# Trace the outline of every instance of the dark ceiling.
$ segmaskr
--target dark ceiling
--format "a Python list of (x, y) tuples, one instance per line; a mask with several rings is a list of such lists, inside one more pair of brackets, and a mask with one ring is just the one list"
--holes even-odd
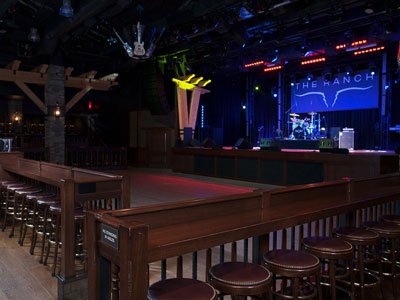
[[(335, 1), (288, 0), (284, 1), (268, 0), (250, 0), (246, 1), (224, 0), (150, 0), (143, 1), (125, 0), (71, 0), (75, 17), (67, 18), (58, 15), (63, 0), (0, 0), (0, 64), (4, 65), (14, 59), (21, 59), (25, 65), (33, 66), (46, 62), (63, 63), (81, 70), (96, 69), (102, 72), (114, 72), (139, 63), (128, 57), (113, 31), (114, 27), (126, 41), (133, 40), (131, 29), (139, 21), (145, 26), (144, 39), (146, 50), (150, 45), (150, 41), (157, 42), (152, 58), (174, 57), (179, 60), (184, 54), (189, 64), (208, 64), (217, 68), (253, 60), (260, 56), (269, 57), (278, 54), (280, 61), (300, 58), (304, 50), (315, 50), (326, 49), (327, 55), (333, 55), (334, 45), (360, 38), (382, 44), (399, 40), (400, 1), (386, 0), (374, 1), (370, 0), (360, 1), (349, 0)], [(41, 39), (38, 43), (28, 42), (28, 34), (31, 27), (37, 28)]]

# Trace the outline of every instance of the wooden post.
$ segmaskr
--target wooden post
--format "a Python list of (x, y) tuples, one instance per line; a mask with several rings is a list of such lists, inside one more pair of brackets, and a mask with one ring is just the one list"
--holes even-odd
[(89, 234), (87, 234), (88, 242), (87, 246), (88, 260), (88, 296), (90, 300), (96, 300), (100, 299), (100, 273), (99, 254), (97, 244), (96, 218), (93, 212), (88, 212), (88, 222), (87, 229)]
[(74, 181), (70, 179), (66, 179), (63, 184), (61, 188), (61, 211), (62, 209), (61, 218), (61, 239), (63, 243), (62, 247), (61, 264), (61, 276), (65, 279), (71, 278), (75, 276), (75, 240), (74, 207), (74, 198), (75, 190)]
[(148, 240), (148, 226), (132, 227), (127, 228), (121, 226), (119, 229), (120, 239), (120, 299), (142, 300), (147, 298), (148, 282), (147, 252)]
[(121, 202), (122, 208), (130, 208), (130, 186), (131, 184), (129, 175), (124, 175), (122, 181)]

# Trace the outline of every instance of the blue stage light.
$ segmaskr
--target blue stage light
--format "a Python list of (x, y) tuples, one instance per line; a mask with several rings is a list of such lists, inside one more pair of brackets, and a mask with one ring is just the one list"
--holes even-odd
[(242, 105), (242, 109), (245, 110), (246, 109), (246, 105)]
[(69, 0), (63, 0), (63, 4), (60, 9), (59, 14), (62, 16), (69, 18), (73, 17), (74, 15), (73, 9), (71, 5), (71, 1)]

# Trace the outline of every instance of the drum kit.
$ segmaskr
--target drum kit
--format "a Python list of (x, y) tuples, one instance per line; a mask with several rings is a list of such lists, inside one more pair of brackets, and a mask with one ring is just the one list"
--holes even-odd
[(294, 140), (298, 139), (305, 140), (315, 140), (319, 138), (320, 128), (321, 122), (320, 115), (315, 112), (310, 112), (307, 117), (301, 119), (299, 114), (293, 113), (289, 114), (290, 117), (288, 122), (290, 128), (290, 123), (292, 129), (288, 139)]

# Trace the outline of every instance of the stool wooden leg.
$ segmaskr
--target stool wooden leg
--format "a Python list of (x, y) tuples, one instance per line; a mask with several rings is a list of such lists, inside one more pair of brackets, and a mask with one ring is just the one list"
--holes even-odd
[(397, 273), (396, 262), (395, 243), (395, 239), (390, 239), (391, 249), (391, 261), (392, 273), (393, 295), (393, 299), (398, 299), (397, 296), (397, 288), (396, 283)]
[(336, 284), (335, 273), (336, 273), (334, 260), (332, 259), (330, 260), (329, 261), (329, 274), (330, 280), (331, 298), (332, 300), (336, 300)]
[(381, 257), (381, 244), (375, 246), (375, 251), (378, 259), (377, 260), (378, 264), (379, 278), (380, 282), (379, 285), (382, 298), (382, 299), (386, 299), (385, 298), (383, 287), (383, 269)]
[(6, 198), (5, 204), (6, 202), (6, 207), (4, 215), (2, 230), (2, 232), (4, 232), (6, 228), (7, 220), (7, 216), (9, 205), (9, 192), (6, 193), (6, 196), (5, 200)]
[(60, 222), (60, 217), (58, 214), (56, 217), (55, 240), (55, 244), (54, 261), (52, 275), (53, 276), (55, 276), (56, 269), (57, 263), (58, 252), (59, 244), (59, 240)]
[(321, 281), (321, 273), (319, 272), (317, 272), (316, 277), (316, 286), (317, 290), (318, 300), (323, 300), (322, 292)]
[(14, 235), (15, 228), (16, 222), (17, 204), (17, 202), (15, 196), (14, 197), (14, 209), (12, 223), (12, 229), (10, 235), (9, 233), (9, 238), (12, 238)]
[(48, 208), (47, 205), (44, 209), (44, 217), (43, 224), (42, 235), (41, 252), (39, 263), (43, 263), (43, 259), (45, 244), (46, 237), (47, 231), (47, 224), (48, 212)]
[(359, 264), (360, 282), (360, 289), (361, 299), (364, 300), (365, 300), (365, 290), (364, 286), (365, 282), (364, 273), (364, 264), (363, 255), (364, 251), (363, 250), (364, 246), (359, 246), (358, 249), (358, 258)]
[(294, 279), (294, 284), (292, 288), (293, 294), (293, 300), (297, 300), (299, 296), (299, 288), (300, 290), (299, 283), (299, 279), (300, 278), (296, 277)]
[(21, 245), (23, 229), (24, 225), (26, 222), (29, 214), (28, 211), (25, 210), (26, 201), (24, 200), (26, 199), (24, 195), (22, 199), (21, 214), (21, 218), (19, 231), (19, 235), (18, 244)]
[(348, 265), (350, 274), (351, 294), (351, 300), (355, 300), (355, 274), (354, 269), (353, 260), (351, 257), (348, 261)]

